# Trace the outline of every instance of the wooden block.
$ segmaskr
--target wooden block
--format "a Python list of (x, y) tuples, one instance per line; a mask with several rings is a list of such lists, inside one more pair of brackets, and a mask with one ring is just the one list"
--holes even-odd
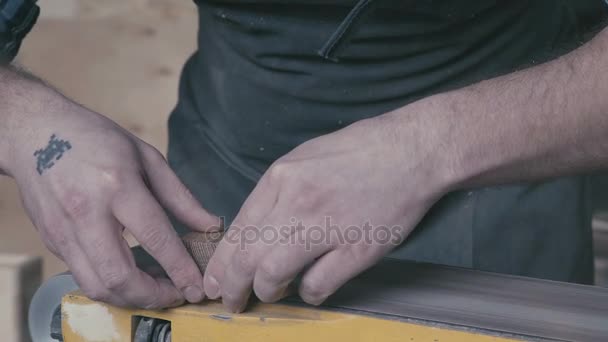
[(42, 261), (40, 257), (24, 255), (10, 254), (0, 254), (0, 330), (2, 334), (2, 340), (8, 342), (25, 342), (30, 341), (29, 333), (27, 323), (27, 309), (36, 290), (41, 285)]

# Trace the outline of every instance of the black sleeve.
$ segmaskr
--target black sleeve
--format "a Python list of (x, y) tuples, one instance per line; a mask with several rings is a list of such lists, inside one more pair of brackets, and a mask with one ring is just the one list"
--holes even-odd
[(40, 10), (36, 4), (36, 0), (0, 0), (0, 65), (9, 63), (16, 56), (22, 41), (25, 36), (31, 29), (37, 20)]

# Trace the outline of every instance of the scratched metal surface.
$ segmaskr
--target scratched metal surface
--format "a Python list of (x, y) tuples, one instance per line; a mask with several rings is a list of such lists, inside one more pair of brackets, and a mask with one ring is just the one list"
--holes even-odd
[[(432, 265), (386, 260), (342, 288), (323, 305), (327, 308), (355, 310), (373, 314), (421, 320), (537, 338), (570, 341), (608, 341), (608, 289), (604, 288), (549, 281)], [(291, 297), (288, 301), (298, 301)]]

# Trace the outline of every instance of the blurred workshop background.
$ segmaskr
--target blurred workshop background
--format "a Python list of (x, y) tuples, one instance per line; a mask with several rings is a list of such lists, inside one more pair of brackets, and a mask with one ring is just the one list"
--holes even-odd
[[(167, 144), (166, 120), (177, 98), (177, 82), (180, 70), (187, 57), (194, 50), (197, 26), (196, 10), (192, 0), (38, 0), (43, 11), (38, 23), (25, 41), (17, 61), (35, 74), (51, 83), (71, 98), (109, 117), (164, 152)], [(14, 257), (18, 255), (41, 256), (43, 261), (42, 280), (65, 270), (65, 266), (45, 248), (33, 226), (22, 209), (17, 188), (10, 178), (0, 176), (0, 305), (4, 304), (12, 283), (6, 281), (11, 275), (9, 268), (26, 260)], [(594, 221), (597, 280), (598, 285), (608, 285), (608, 217), (599, 210)], [(599, 185), (608, 181), (596, 180), (596, 196), (600, 205), (608, 187)], [(604, 201), (600, 207), (608, 208), (608, 201)]]

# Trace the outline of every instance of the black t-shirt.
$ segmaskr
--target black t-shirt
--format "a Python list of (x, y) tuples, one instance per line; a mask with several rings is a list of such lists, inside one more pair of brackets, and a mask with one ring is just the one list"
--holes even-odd
[[(198, 51), (187, 62), (181, 80), (179, 102), (170, 120), (170, 162), (181, 178), (209, 210), (232, 219), (258, 179), (272, 162), (306, 140), (337, 130), (353, 122), (385, 113), (420, 98), (544, 61), (574, 47), (584, 39), (584, 31), (598, 24), (607, 7), (602, 0), (574, 1), (539, 0), (535, 1), (440, 0), (312, 1), (199, 1), (200, 26)], [(545, 183), (457, 192), (447, 196), (434, 207), (409, 240), (391, 255), (395, 257), (561, 280), (589, 282), (592, 276), (590, 221), (582, 178), (574, 177)]]
[(5, 0), (0, 2), (0, 65), (7, 64), (15, 57), (20, 47), (22, 41), (26, 35), (31, 29), (37, 20), (40, 10), (36, 4), (36, 0)]

